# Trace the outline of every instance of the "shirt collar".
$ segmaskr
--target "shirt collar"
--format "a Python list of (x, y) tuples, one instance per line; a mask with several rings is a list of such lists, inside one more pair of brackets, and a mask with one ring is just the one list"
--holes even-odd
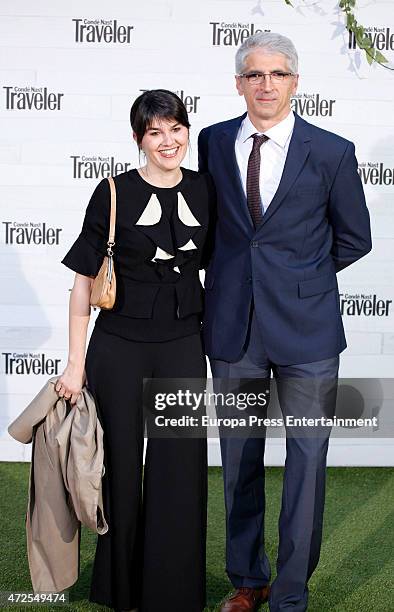
[[(292, 133), (294, 127), (295, 119), (293, 111), (290, 110), (289, 114), (281, 121), (263, 133), (282, 148), (285, 148)], [(261, 132), (257, 132), (256, 128), (251, 121), (248, 114), (243, 121), (241, 131), (240, 138), (241, 142), (244, 142), (254, 134), (257, 133), (261, 134)]]

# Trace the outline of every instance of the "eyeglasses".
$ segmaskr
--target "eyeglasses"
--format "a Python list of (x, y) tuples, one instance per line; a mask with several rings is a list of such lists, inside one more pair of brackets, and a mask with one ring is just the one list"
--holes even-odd
[(276, 83), (283, 82), (287, 77), (292, 76), (296, 76), (290, 72), (274, 71), (273, 72), (265, 73), (255, 72), (238, 74), (237, 76), (241, 78), (245, 78), (250, 85), (259, 85), (264, 82), (266, 77), (270, 77), (271, 81)]

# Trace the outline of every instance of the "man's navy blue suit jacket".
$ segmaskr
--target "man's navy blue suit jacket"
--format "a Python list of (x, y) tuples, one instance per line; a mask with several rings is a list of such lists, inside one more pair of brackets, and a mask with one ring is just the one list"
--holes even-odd
[(279, 188), (264, 215), (262, 224), (255, 230), (248, 209), (235, 156), (235, 141), (243, 116), (202, 129), (199, 138), (199, 169), (210, 173), (216, 186), (218, 214), (213, 255), (206, 273), (205, 285), (206, 291), (204, 334), (206, 351), (210, 358), (233, 362), (239, 359), (246, 339), (251, 305), (253, 301), (266, 352), (272, 362), (281, 365), (308, 363), (336, 356), (347, 346), (340, 311), (336, 273), (359, 259), (371, 250), (370, 223), (353, 144), (342, 137), (314, 126), (297, 115)]

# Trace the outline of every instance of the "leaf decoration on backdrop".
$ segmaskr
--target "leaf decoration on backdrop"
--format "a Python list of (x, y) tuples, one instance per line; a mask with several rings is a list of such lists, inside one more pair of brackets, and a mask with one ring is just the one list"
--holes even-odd
[[(389, 70), (394, 70), (394, 66), (388, 60), (375, 46), (373, 38), (366, 32), (366, 28), (358, 22), (355, 16), (356, 0), (339, 0), (338, 9), (345, 15), (346, 21), (345, 25), (340, 21), (334, 24), (336, 27), (333, 38), (337, 37), (345, 27), (348, 32), (353, 34), (357, 46), (360, 51), (356, 52), (354, 62), (351, 62), (350, 69), (355, 72), (361, 63), (361, 52), (364, 52), (369, 65), (375, 63)], [(299, 11), (300, 8), (310, 6), (307, 0), (303, 0), (295, 9)], [(285, 4), (295, 8), (291, 0), (284, 0)], [(313, 3), (318, 5), (318, 2)]]

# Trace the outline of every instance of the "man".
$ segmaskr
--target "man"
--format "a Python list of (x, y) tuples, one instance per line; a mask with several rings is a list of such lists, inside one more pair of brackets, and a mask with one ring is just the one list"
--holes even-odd
[[(267, 378), (272, 371), (278, 382), (299, 379), (310, 389), (307, 401), (297, 401), (285, 386), (279, 393), (282, 415), (311, 416), (334, 415), (339, 354), (346, 346), (340, 311), (336, 273), (359, 259), (371, 250), (370, 224), (352, 143), (339, 136), (311, 125), (291, 111), (290, 101), (298, 85), (297, 53), (290, 39), (275, 33), (258, 33), (246, 40), (236, 53), (236, 88), (245, 99), (247, 111), (243, 116), (202, 129), (199, 138), (199, 170), (209, 171), (216, 185), (218, 214), (214, 253), (205, 280), (206, 293), (205, 342), (214, 378)], [(226, 509), (226, 570), (236, 591), (221, 607), (222, 612), (244, 612), (257, 609), (262, 602), (269, 600), (270, 610), (300, 612), (307, 609), (308, 581), (318, 562), (320, 550), (324, 501), (326, 460), (329, 435), (292, 437), (287, 433), (283, 494), (279, 525), (279, 545), (276, 578), (269, 589), (270, 567), (264, 548), (264, 438), (221, 439)], [(328, 386), (323, 382), (332, 381), (336, 389)]]

